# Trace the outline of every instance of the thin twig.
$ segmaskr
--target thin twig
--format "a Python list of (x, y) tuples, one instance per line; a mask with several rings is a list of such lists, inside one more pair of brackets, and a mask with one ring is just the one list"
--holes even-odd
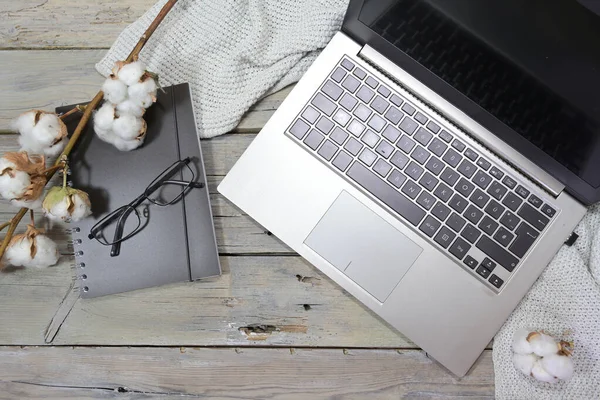
[(59, 116), (60, 119), (63, 119), (75, 113), (75, 112), (79, 112), (80, 110), (79, 106), (77, 106), (75, 107), (67, 112), (66, 112)]
[[(57, 159), (54, 166), (59, 166), (63, 162), (63, 158), (69, 155), (91, 117), (93, 112), (98, 106), (103, 98), (104, 94), (101, 90), (85, 108), (81, 119), (62, 153)], [(168, 13), (177, 2), (177, 0), (169, 0), (163, 7), (159, 13), (139, 40), (137, 44), (126, 59), (126, 63), (138, 59), (139, 54), (149, 39), (164, 19)], [(21, 208), (17, 214), (13, 217), (9, 223), (9, 228), (0, 248), (0, 259), (2, 258), (7, 247), (19, 223), (28, 210), (27, 208)], [(51, 179), (55, 173), (59, 168), (49, 170), (46, 175), (47, 182)]]
[(30, 214), (31, 224), (34, 228), (35, 227), (34, 210), (32, 209), (30, 209)]
[(10, 220), (0, 225), (0, 231), (4, 230), (7, 227), (11, 224), (11, 221)]

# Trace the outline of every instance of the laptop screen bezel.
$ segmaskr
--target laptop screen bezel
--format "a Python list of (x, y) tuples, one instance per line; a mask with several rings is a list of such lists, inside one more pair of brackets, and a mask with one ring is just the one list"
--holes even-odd
[(365, 0), (351, 0), (342, 27), (342, 31), (360, 44), (370, 46), (403, 69), (466, 114), (493, 134), (536, 164), (565, 185), (565, 190), (583, 203), (589, 205), (600, 200), (600, 188), (595, 188), (515, 131), (499, 120), (493, 115), (446, 82), (435, 74), (389, 42), (358, 19)]

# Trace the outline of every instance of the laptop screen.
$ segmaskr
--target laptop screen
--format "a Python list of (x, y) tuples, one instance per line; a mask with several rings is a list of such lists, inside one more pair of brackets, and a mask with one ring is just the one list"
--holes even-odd
[(361, 22), (449, 84), (595, 188), (600, 186), (600, 0), (365, 0), (359, 18)]

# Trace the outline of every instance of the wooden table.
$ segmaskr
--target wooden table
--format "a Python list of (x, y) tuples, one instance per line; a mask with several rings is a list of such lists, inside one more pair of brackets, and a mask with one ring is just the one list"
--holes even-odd
[[(458, 380), (402, 335), (391, 328), (218, 194), (215, 188), (287, 94), (288, 88), (263, 100), (250, 111), (232, 133), (202, 143), (223, 270), (222, 277), (201, 282), (173, 285), (82, 301), (73, 285), (73, 251), (67, 224), (50, 227), (50, 235), (59, 243), (62, 256), (58, 266), (42, 270), (22, 270), (0, 273), (0, 398), (190, 398), (343, 398), (458, 397), (485, 398), (494, 397), (491, 352), (487, 349), (469, 374)], [(87, 1), (53, 0), (22, 0), (0, 2), (0, 130), (1, 152), (18, 149), (16, 136), (7, 132), (10, 119), (31, 108), (52, 110), (55, 106), (89, 100), (99, 89), (102, 79), (93, 68), (121, 30), (147, 10), (155, 0), (107, 0)], [(5, 203), (0, 204), (0, 221), (7, 221), (15, 211)]]

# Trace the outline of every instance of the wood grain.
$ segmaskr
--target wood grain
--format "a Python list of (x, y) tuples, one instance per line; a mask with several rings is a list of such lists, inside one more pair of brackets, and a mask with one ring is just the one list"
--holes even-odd
[(491, 367), (491, 353), (486, 351), (467, 377), (458, 380), (420, 351), (316, 349), (257, 349), (247, 348), (225, 349), (163, 348), (26, 348), (0, 347), (0, 398), (90, 399), (159, 399), (199, 398), (208, 399), (379, 399), (422, 398), (456, 399), (460, 398), (481, 399), (493, 399), (493, 371)]
[[(105, 54), (104, 50), (41, 51), (0, 51), (0, 69), (2, 73), (2, 96), (0, 96), (0, 130), (8, 130), (11, 120), (23, 112), (35, 108), (51, 110), (58, 106), (89, 101), (98, 91), (103, 81), (102, 77), (95, 69), (95, 64)], [(285, 98), (292, 88), (287, 88), (265, 98), (254, 106), (243, 118), (234, 132), (258, 132)]]

